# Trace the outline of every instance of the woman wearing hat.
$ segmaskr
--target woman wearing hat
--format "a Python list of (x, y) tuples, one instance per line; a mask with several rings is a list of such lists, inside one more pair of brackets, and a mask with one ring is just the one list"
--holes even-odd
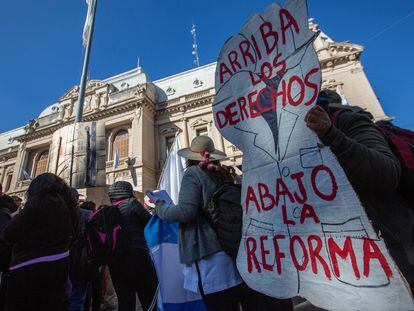
[[(243, 305), (243, 310), (258, 310), (258, 294), (247, 288), (239, 274), (234, 260), (222, 250), (215, 231), (205, 218), (200, 212), (212, 194), (223, 181), (233, 181), (230, 175), (218, 162), (226, 157), (225, 153), (216, 150), (211, 138), (204, 136), (198, 136), (193, 139), (190, 148), (185, 148), (178, 151), (179, 155), (187, 160), (185, 173), (182, 179), (177, 206), (167, 202), (157, 193), (147, 193), (151, 200), (156, 203), (156, 212), (162, 220), (179, 222), (179, 253), (181, 263), (185, 264), (185, 272), (184, 287), (188, 290), (200, 293), (208, 310), (218, 311), (223, 310), (229, 311), (238, 309), (239, 302)], [(271, 310), (278, 310), (273, 304)]]

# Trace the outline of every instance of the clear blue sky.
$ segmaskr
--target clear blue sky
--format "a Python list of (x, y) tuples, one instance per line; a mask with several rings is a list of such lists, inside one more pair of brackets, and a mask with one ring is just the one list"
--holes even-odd
[[(190, 30), (193, 18), (197, 26), (199, 50), (201, 65), (215, 61), (222, 45), (227, 38), (238, 31), (251, 14), (262, 11), (273, 1), (259, 0), (213, 0), (205, 1), (183, 0), (99, 0), (90, 72), (91, 79), (102, 79), (135, 68), (139, 55), (141, 64), (153, 80), (192, 68), (193, 62), (191, 51), (192, 40)], [(79, 82), (82, 59), (81, 35), (87, 7), (84, 0), (17, 0), (3, 2), (0, 11), (0, 106), (1, 112), (0, 133), (27, 123), (28, 119), (35, 118), (47, 106), (53, 103), (66, 91)], [(344, 1), (308, 0), (310, 16), (315, 18), (321, 29), (337, 41), (348, 40), (366, 46), (362, 61), (368, 77), (387, 114), (397, 118), (397, 124), (414, 129), (414, 77), (414, 0), (348, 0)]]

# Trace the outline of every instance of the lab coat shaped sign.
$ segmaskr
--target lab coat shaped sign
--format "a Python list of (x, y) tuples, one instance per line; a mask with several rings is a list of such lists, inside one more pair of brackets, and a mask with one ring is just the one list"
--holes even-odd
[(237, 266), (243, 278), (249, 286), (265, 294), (280, 298), (286, 298), (298, 295), (306, 298), (315, 305), (332, 310), (414, 310), (413, 300), (404, 280), (384, 243), (375, 232), (358, 198), (336, 158), (328, 147), (320, 146), (317, 136), (307, 128), (304, 121), (305, 114), (315, 105), (321, 83), (321, 72), (318, 59), (312, 44), (316, 33), (309, 31), (306, 0), (290, 0), (282, 7), (274, 3), (262, 14), (253, 15), (238, 34), (227, 40), (219, 55), (215, 77), (216, 96), (213, 107), (216, 126), (223, 136), (243, 151), (243, 185), (242, 189), (243, 221), (243, 235), (237, 259)]

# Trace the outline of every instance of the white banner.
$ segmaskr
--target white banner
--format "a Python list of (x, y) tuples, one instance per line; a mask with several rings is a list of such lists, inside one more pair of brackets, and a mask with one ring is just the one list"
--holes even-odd
[(243, 184), (242, 199), (244, 211), (243, 235), (237, 260), (239, 271), (249, 286), (270, 296), (285, 298), (300, 295), (319, 307), (334, 310), (414, 310), (413, 300), (403, 278), (381, 239), (377, 236), (357, 196), (333, 153), (326, 147), (322, 147), (317, 138), (305, 125), (304, 118), (309, 109), (314, 106), (320, 89), (321, 73), (317, 56), (312, 45), (315, 33), (310, 30), (308, 24), (307, 5), (305, 0), (288, 0), (283, 8), (276, 4), (271, 5), (263, 14), (256, 14), (251, 17), (238, 34), (229, 39), (220, 52), (216, 72), (216, 96), (213, 109), (216, 125), (224, 137), (243, 151)]

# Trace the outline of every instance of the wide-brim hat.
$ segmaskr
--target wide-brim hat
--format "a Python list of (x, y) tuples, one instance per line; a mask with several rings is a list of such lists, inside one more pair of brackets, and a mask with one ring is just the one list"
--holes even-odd
[(192, 140), (190, 148), (185, 148), (181, 149), (177, 152), (179, 156), (191, 160), (200, 161), (204, 161), (203, 153), (208, 151), (209, 155), (209, 160), (214, 161), (220, 160), (226, 158), (226, 154), (223, 152), (215, 149), (214, 142), (210, 137), (206, 136), (197, 136)]

